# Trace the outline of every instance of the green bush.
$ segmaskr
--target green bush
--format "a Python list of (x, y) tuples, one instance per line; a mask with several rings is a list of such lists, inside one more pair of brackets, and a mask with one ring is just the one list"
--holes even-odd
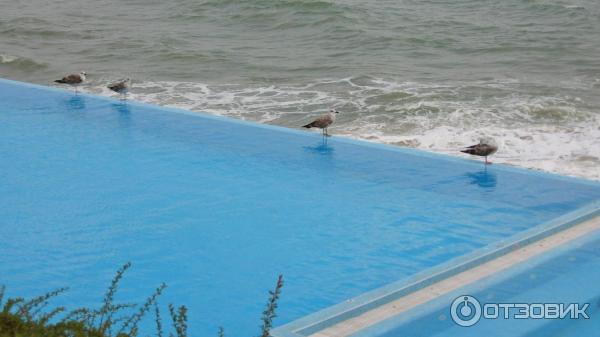
[[(166, 287), (163, 282), (141, 305), (133, 303), (114, 303), (114, 297), (125, 272), (131, 267), (131, 263), (127, 263), (119, 269), (113, 278), (104, 297), (101, 308), (80, 308), (70, 311), (63, 307), (48, 309), (49, 301), (53, 298), (65, 292), (69, 288), (61, 288), (43, 295), (27, 300), (20, 297), (4, 299), (5, 287), (0, 286), (0, 337), (136, 337), (138, 333), (138, 325), (150, 310), (154, 308), (154, 319), (156, 326), (155, 336), (160, 337), (187, 337), (187, 308), (183, 306), (176, 307), (172, 304), (168, 305), (171, 322), (167, 336), (163, 330), (160, 310), (157, 300)], [(268, 337), (272, 325), (272, 321), (276, 316), (275, 312), (283, 284), (283, 279), (280, 274), (274, 291), (269, 292), (270, 296), (262, 316), (261, 337)], [(218, 336), (223, 337), (225, 333), (223, 328), (219, 328)]]

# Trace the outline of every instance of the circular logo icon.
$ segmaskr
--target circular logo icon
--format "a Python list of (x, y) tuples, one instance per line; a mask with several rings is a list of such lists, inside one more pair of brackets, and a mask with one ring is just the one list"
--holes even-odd
[(478, 300), (471, 296), (467, 295), (463, 295), (456, 298), (452, 303), (450, 311), (451, 311), (451, 316), (454, 322), (459, 325), (465, 327), (469, 327), (474, 325), (480, 320), (481, 316), (481, 306)]

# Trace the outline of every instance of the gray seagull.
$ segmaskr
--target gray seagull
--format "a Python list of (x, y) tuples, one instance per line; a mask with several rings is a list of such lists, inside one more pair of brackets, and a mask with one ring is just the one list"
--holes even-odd
[(489, 164), (487, 157), (497, 152), (498, 147), (492, 139), (484, 140), (486, 139), (481, 139), (479, 143), (474, 145), (468, 146), (460, 152), (466, 153), (472, 155), (485, 157), (485, 165)]
[(75, 74), (71, 74), (67, 75), (61, 79), (57, 80), (54, 81), (54, 82), (63, 84), (67, 84), (71, 86), (75, 87), (75, 92), (77, 93), (79, 84), (80, 85), (86, 81), (86, 72), (84, 71), (79, 72), (81, 73)]
[(121, 94), (123, 99), (126, 99), (128, 93), (131, 86), (131, 79), (129, 78), (125, 78), (125, 79), (112, 83), (107, 86), (107, 88), (117, 93)]
[(336, 115), (340, 112), (333, 108), (332, 107), (327, 115), (324, 115), (316, 119), (310, 123), (303, 126), (305, 128), (313, 128), (313, 127), (322, 129), (323, 135), (325, 136), (329, 136), (327, 129), (330, 126), (335, 122), (336, 116)]

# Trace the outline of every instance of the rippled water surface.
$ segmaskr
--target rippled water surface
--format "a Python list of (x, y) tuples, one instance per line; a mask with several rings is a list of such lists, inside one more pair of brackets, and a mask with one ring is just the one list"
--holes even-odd
[(485, 135), (495, 136), (501, 145), (496, 161), (600, 180), (600, 2), (593, 0), (492, 0), (314, 1), (268, 0), (245, 1), (223, 0), (196, 1), (111, 0), (31, 1), (3, 1), (0, 16), (0, 76), (46, 84), (67, 72), (86, 70), (91, 78), (85, 90), (110, 95), (104, 87), (107, 81), (128, 75), (135, 79), (134, 99), (297, 128), (332, 105), (343, 111), (332, 133), (458, 155), (456, 149)]
[(265, 127), (88, 96), (0, 81), (0, 284), (7, 284), (10, 295), (31, 296), (62, 286), (73, 286), (69, 294), (55, 302), (73, 307), (98, 304), (114, 270), (128, 260), (135, 264), (122, 286), (118, 301), (142, 300), (162, 281), (170, 285), (160, 302), (188, 305), (190, 312), (190, 331), (195, 335), (214, 335), (219, 325), (226, 327), (229, 336), (254, 336), (267, 293), (280, 272), (285, 276), (286, 283), (276, 323), (282, 324), (386, 284), (410, 276), (600, 200), (600, 184), (507, 168), (503, 164), (485, 168), (481, 163), (336, 139), (323, 140), (320, 135)]

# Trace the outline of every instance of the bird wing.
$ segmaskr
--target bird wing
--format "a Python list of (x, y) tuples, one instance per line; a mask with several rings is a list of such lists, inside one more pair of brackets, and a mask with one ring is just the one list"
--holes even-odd
[(488, 150), (488, 154), (486, 155), (490, 155), (496, 153), (498, 149), (498, 146), (489, 144), (485, 144)]
[(325, 115), (316, 119), (312, 122), (310, 124), (312, 127), (323, 128), (327, 127), (332, 124), (332, 119), (329, 115)]
[(64, 83), (73, 84), (81, 83), (82, 81), (82, 79), (80, 75), (78, 74), (71, 74), (66, 76), (62, 79)]
[(480, 144), (482, 143), (474, 145), (464, 148), (466, 149), (461, 150), (461, 152), (474, 155), (481, 156), (487, 156), (492, 154), (496, 152), (497, 151), (497, 147), (492, 145), (486, 144)]
[(109, 89), (115, 91), (121, 91), (125, 89), (126, 89), (126, 85), (125, 81), (121, 81), (119, 82), (113, 83), (109, 85), (108, 86)]

